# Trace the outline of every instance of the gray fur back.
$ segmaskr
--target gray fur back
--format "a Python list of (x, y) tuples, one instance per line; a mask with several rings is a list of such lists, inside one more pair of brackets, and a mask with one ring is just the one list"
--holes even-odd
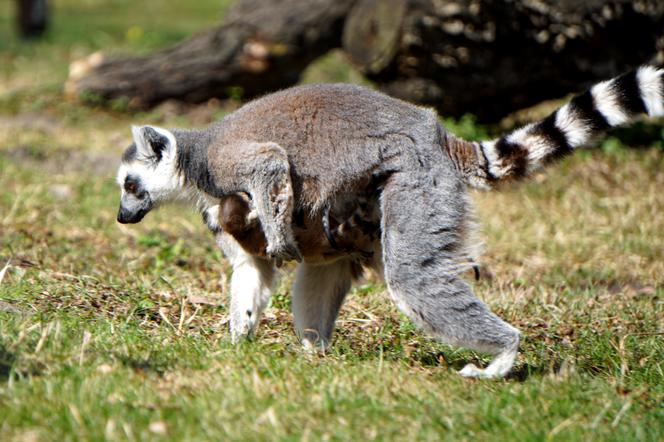
[(206, 130), (212, 142), (207, 155), (215, 156), (217, 149), (247, 141), (278, 143), (287, 152), (291, 166), (295, 196), (298, 204), (313, 209), (319, 209), (336, 195), (352, 189), (361, 181), (400, 170), (404, 162), (416, 162), (426, 167), (432, 160), (430, 150), (431, 146), (440, 146), (441, 130), (434, 112), (358, 86), (337, 84), (333, 85), (310, 85), (293, 88), (273, 94), (249, 103)]

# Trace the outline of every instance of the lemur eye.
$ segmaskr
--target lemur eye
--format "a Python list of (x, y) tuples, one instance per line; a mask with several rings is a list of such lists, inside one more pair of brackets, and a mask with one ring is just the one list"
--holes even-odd
[(137, 186), (135, 182), (130, 181), (126, 181), (124, 185), (124, 188), (127, 193), (135, 193), (137, 189)]

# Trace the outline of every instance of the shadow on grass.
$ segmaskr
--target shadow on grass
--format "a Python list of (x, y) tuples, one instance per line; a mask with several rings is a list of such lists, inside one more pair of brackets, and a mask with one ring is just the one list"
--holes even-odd
[(8, 379), (16, 361), (16, 355), (13, 353), (7, 350), (3, 343), (0, 343), (0, 381), (5, 381)]
[(636, 147), (649, 147), (657, 143), (661, 142), (664, 135), (664, 125), (658, 122), (640, 121), (623, 128), (619, 128), (611, 130), (610, 134), (618, 139), (627, 146)]
[(176, 364), (162, 359), (152, 358), (135, 358), (125, 355), (115, 355), (115, 359), (125, 366), (132, 369), (138, 373), (143, 373), (148, 372), (153, 373), (161, 377), (171, 368)]
[[(505, 379), (520, 382), (524, 382), (534, 375), (534, 376), (541, 377), (551, 373), (551, 367), (547, 366), (527, 364), (520, 364), (512, 369)], [(558, 372), (560, 365), (558, 362), (553, 368), (554, 372)]]
[(12, 376), (17, 376), (20, 378), (27, 376), (36, 376), (42, 373), (45, 367), (41, 366), (41, 364), (35, 362), (26, 367), (20, 368), (16, 366), (19, 364), (18, 354), (7, 349), (4, 343), (0, 342), (0, 382), (5, 382)]

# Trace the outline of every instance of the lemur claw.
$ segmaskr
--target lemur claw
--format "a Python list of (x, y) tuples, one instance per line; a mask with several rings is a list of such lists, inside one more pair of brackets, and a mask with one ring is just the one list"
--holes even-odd
[(277, 267), (280, 267), (283, 261), (287, 261), (294, 260), (298, 262), (302, 262), (302, 256), (297, 247), (293, 245), (288, 244), (280, 247), (273, 247), (269, 245), (266, 250), (266, 253), (269, 258), (275, 260)]

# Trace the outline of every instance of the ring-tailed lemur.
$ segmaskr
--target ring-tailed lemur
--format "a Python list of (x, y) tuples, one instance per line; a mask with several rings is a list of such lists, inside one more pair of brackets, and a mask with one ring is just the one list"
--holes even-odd
[[(465, 185), (488, 189), (501, 180), (521, 177), (591, 141), (605, 129), (623, 124), (642, 113), (652, 116), (664, 116), (664, 70), (644, 66), (635, 71), (596, 85), (541, 121), (512, 132), (493, 141), (474, 143), (455, 138), (443, 129), (434, 112), (361, 87), (349, 85), (316, 85), (295, 87), (252, 101), (206, 129), (183, 131), (145, 127), (134, 131), (135, 144), (126, 151), (117, 178), (123, 190), (118, 218), (120, 222), (138, 221), (154, 204), (188, 195), (197, 197), (211, 229), (218, 228), (220, 199), (237, 192), (249, 194), (268, 242), (291, 242), (292, 210), (311, 220), (308, 225), (318, 226), (327, 207), (334, 213), (351, 216), (354, 196), (379, 188), (375, 204), (381, 238), (373, 244), (377, 253), (370, 263), (386, 280), (388, 290), (398, 307), (421, 327), (439, 340), (496, 355), (485, 370), (469, 364), (459, 372), (466, 377), (501, 377), (510, 371), (517, 353), (520, 332), (490, 312), (459, 275), (472, 260), (468, 240), (470, 204)], [(328, 345), (334, 323), (355, 271), (353, 256), (307, 262), (307, 254), (297, 267), (292, 302), (296, 329), (305, 346)], [(269, 297), (275, 271), (274, 261), (246, 252), (232, 235), (220, 230), (216, 238), (234, 268), (231, 284), (231, 332), (234, 340), (251, 333)], [(228, 213), (246, 213), (247, 207), (237, 206)], [(318, 237), (324, 234), (315, 226)]]

